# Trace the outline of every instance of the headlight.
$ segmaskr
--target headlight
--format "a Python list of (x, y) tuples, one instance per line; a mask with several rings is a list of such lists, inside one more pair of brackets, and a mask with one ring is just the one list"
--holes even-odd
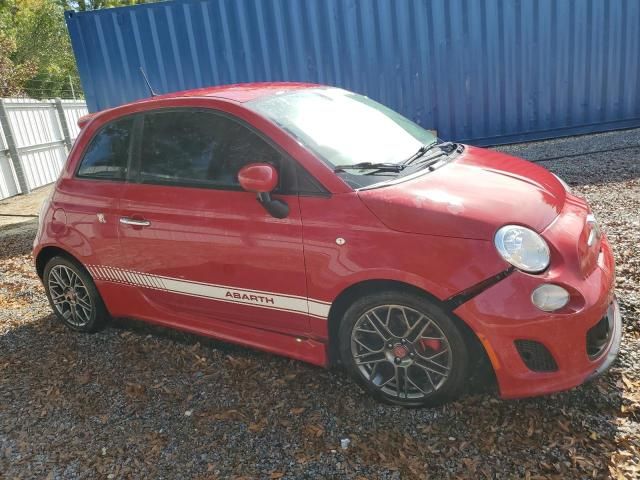
[(507, 225), (500, 228), (495, 235), (494, 242), (498, 251), (504, 260), (521, 270), (532, 273), (537, 273), (543, 271), (548, 267), (550, 260), (550, 253), (549, 248), (546, 242), (539, 234), (528, 228), (516, 225)]

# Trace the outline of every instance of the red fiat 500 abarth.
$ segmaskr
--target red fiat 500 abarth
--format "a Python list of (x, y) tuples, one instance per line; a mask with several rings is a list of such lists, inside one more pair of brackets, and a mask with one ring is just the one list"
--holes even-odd
[(249, 84), (202, 89), (159, 96), (81, 118), (82, 130), (49, 200), (43, 206), (33, 255), (54, 311), (73, 330), (94, 331), (109, 317), (131, 317), (273, 352), (322, 366), (340, 362), (363, 387), (381, 400), (406, 405), (432, 405), (453, 397), (462, 390), (479, 355), (491, 361), (501, 397), (512, 398), (544, 394), (574, 387), (606, 370), (618, 354), (622, 322), (613, 292), (614, 266), (611, 250), (585, 200), (573, 195), (564, 182), (540, 166), (493, 151), (438, 140), (431, 132), (368, 98), (336, 88), (305, 84)]

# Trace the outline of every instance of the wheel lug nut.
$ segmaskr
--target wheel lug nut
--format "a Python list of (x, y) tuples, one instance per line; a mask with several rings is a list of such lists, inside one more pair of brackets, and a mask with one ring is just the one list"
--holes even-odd
[(399, 357), (395, 357), (394, 362), (395, 364), (399, 364), (401, 363), (401, 359)]
[(414, 358), (415, 357), (415, 353), (411, 352), (409, 354), (410, 358)]

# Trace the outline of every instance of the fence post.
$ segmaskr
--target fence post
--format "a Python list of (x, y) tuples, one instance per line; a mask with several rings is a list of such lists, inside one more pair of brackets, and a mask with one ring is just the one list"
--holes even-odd
[(4, 99), (0, 97), (0, 124), (4, 132), (10, 157), (15, 171), (22, 194), (27, 194), (31, 192), (26, 178), (21, 159), (19, 155), (10, 121)]
[(72, 145), (71, 140), (70, 133), (66, 119), (62, 102), (60, 98), (55, 98), (55, 105), (61, 126), (64, 138), (64, 142), (67, 148), (67, 153), (71, 151)]

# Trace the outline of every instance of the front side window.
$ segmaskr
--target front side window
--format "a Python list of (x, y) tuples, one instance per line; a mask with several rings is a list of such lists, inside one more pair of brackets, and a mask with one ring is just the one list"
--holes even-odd
[(141, 147), (140, 181), (144, 183), (153, 183), (200, 187), (225, 188), (239, 188), (238, 173), (243, 166), (257, 162), (267, 162), (279, 169), (282, 163), (280, 154), (255, 133), (234, 120), (210, 112), (193, 110), (195, 111), (174, 111), (156, 112), (145, 115)]
[(126, 176), (130, 142), (134, 118), (128, 117), (111, 123), (102, 128), (91, 142), (84, 155), (77, 173), (77, 177), (116, 180), (124, 180)]

